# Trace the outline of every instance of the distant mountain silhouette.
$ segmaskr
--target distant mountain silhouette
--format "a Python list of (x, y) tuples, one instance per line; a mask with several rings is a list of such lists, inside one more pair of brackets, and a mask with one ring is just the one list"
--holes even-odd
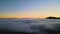
[(49, 16), (51, 17), (46, 17), (46, 19), (60, 19), (60, 17), (53, 17)]

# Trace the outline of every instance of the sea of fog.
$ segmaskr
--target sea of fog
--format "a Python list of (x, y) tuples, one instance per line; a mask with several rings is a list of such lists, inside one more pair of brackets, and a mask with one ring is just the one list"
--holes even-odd
[(46, 33), (45, 30), (60, 30), (59, 26), (60, 28), (60, 19), (0, 19), (0, 30), (6, 31), (4, 30), (8, 31), (19, 32), (35, 32), (36, 34), (36, 32), (40, 33), (44, 32), (44, 34)]

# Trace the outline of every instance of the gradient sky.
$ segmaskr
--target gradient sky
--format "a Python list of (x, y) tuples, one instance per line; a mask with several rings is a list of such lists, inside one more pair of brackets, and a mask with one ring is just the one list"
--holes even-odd
[(43, 18), (49, 16), (53, 16), (60, 17), (60, 0), (0, 0), (0, 18)]

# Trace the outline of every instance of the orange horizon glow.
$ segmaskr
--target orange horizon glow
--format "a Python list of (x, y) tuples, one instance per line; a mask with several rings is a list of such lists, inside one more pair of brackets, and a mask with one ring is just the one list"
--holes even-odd
[[(45, 18), (50, 16), (0, 16), (0, 18)], [(58, 16), (52, 16), (55, 17), (60, 17)]]
[(47, 16), (0, 16), (0, 18), (45, 18)]

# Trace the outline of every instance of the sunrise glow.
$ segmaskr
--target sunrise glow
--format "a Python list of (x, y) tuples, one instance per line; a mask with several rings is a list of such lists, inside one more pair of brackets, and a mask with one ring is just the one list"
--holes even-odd
[(1, 4), (0, 9), (0, 18), (44, 18), (50, 16), (60, 17), (60, 0), (36, 0), (38, 1), (34, 0), (28, 0), (24, 1), (20, 0), (3, 0), (5, 1), (1, 0), (0, 1), (0, 6)]

